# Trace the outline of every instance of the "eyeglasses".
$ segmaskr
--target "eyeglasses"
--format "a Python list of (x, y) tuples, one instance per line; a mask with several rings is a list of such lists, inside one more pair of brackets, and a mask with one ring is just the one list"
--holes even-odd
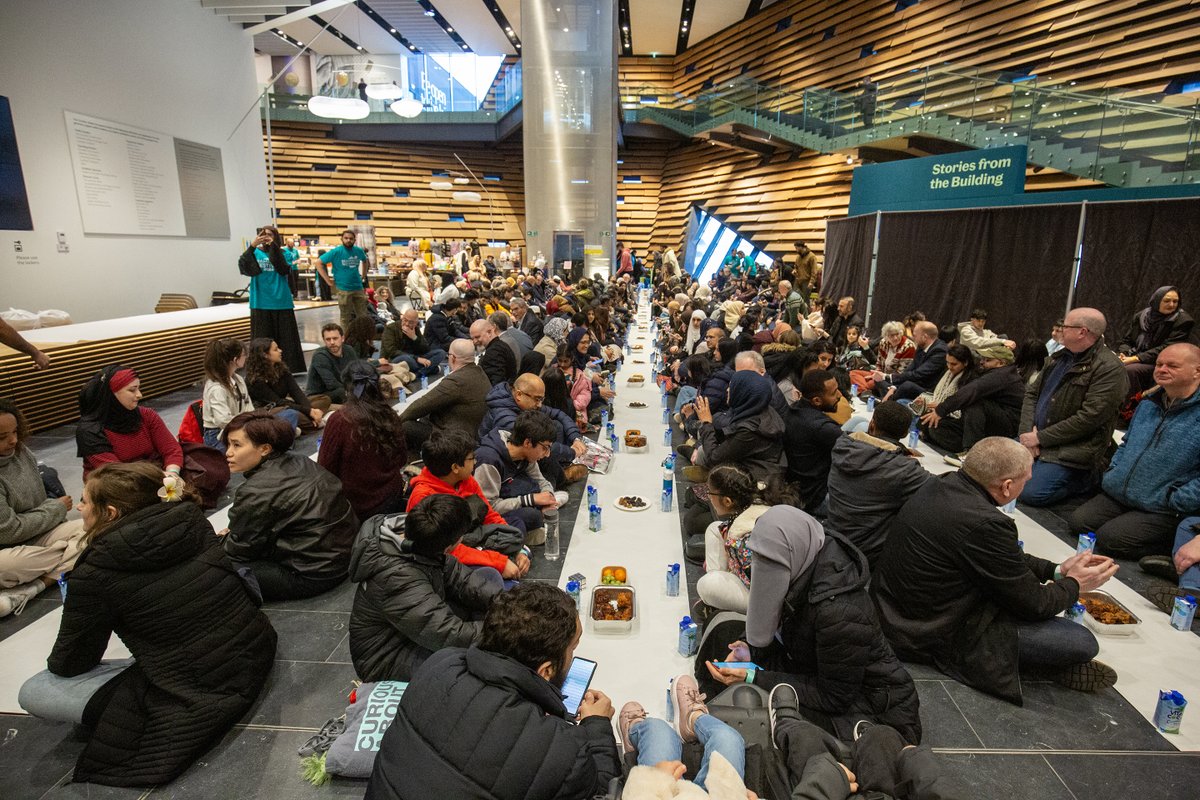
[(1082, 325), (1069, 325), (1063, 324), (1065, 325), (1057, 326), (1064, 330), (1070, 329), (1074, 329), (1087, 330), (1087, 327)]
[(521, 390), (517, 390), (517, 393), (521, 394), (533, 401), (539, 405), (543, 404), (545, 397), (544, 395), (538, 396), (533, 395)]

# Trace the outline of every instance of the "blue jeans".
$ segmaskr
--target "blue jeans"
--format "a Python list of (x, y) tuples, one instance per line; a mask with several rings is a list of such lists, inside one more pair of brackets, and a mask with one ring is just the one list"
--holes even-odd
[(220, 428), (206, 428), (203, 429), (203, 439), (205, 445), (224, 452), (225, 449), (219, 439)]
[(414, 375), (432, 377), (440, 374), (442, 365), (448, 359), (445, 350), (432, 349), (421, 357), (431, 362), (429, 366), (421, 366), (417, 361), (417, 357), (409, 354), (397, 354), (391, 361), (395, 363), (403, 363), (407, 365)]
[(1061, 617), (1055, 617), (1037, 622), (1016, 622), (1018, 642), (1018, 667), (1024, 672), (1027, 668), (1059, 668), (1089, 662), (1098, 654), (1099, 648), (1095, 636), (1083, 625)]
[(694, 401), (698, 395), (698, 390), (694, 387), (685, 385), (680, 387), (677, 393), (674, 409), (674, 413), (680, 413), (683, 406)]
[(81, 724), (87, 704), (96, 692), (127, 668), (134, 664), (134, 658), (102, 660), (95, 668), (74, 677), (63, 677), (44, 670), (29, 678), (20, 688), (18, 698), (20, 706), (33, 716), (50, 721)]
[[(1191, 541), (1193, 537), (1200, 535), (1192, 527), (1200, 524), (1200, 516), (1192, 516), (1182, 520), (1176, 530), (1176, 535), (1172, 553), (1176, 553), (1183, 546)], [(1200, 592), (1200, 562), (1188, 568), (1179, 578), (1179, 587)]]
[(1044, 506), (1051, 505), (1072, 496), (1089, 491), (1092, 487), (1091, 470), (1074, 468), (1046, 462), (1039, 459), (1034, 461), (1032, 468), (1032, 477), (1026, 484), (1019, 498), (1020, 502), (1033, 506)]
[[(703, 789), (711, 755), (718, 752), (734, 767), (738, 774), (744, 778), (745, 768), (745, 743), (739, 732), (710, 715), (704, 714), (697, 717), (694, 726), (697, 737), (705, 749), (701, 767), (693, 782)], [(629, 728), (629, 735), (637, 752), (638, 765), (651, 766), (664, 761), (680, 760), (682, 752), (682, 741), (676, 731), (664, 720), (648, 717)]]

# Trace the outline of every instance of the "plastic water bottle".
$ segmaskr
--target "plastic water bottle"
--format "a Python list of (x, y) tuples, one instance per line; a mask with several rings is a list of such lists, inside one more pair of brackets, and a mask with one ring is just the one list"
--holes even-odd
[(664, 446), (671, 447), (672, 443), (672, 430), (668, 425), (664, 430)]
[(663, 468), (662, 477), (662, 492), (673, 492), (674, 464), (675, 454), (672, 452), (662, 463)]
[(670, 399), (668, 395), (663, 391), (660, 397), (660, 401), (661, 405), (664, 409), (669, 409), (670, 403)]
[(574, 580), (569, 580), (566, 585), (566, 591), (573, 600), (578, 613), (580, 608), (581, 598), (581, 589), (579, 583)]
[(1186, 595), (1175, 599), (1170, 619), (1170, 623), (1173, 628), (1180, 631), (1190, 631), (1195, 615), (1197, 607), (1196, 599), (1191, 595)]
[(1096, 534), (1090, 531), (1079, 535), (1076, 553), (1090, 552), (1094, 552), (1096, 540)]
[(593, 485), (589, 483), (587, 487), (587, 504), (589, 507), (599, 505), (598, 489)]
[[(631, 347), (627, 337), (624, 348), (624, 351), (627, 355), (631, 353)], [(628, 336), (628, 329), (627, 334)]]
[(664, 425), (669, 425), (671, 420), (671, 412), (669, 407), (664, 407), (662, 413), (662, 421)]
[(595, 532), (601, 531), (602, 526), (602, 520), (601, 507), (598, 505), (593, 505), (589, 507), (589, 530)]
[(1009, 515), (1015, 515), (1016, 511), (1016, 499), (1013, 499), (1004, 505), (1001, 510), (1005, 513)]
[(859, 388), (857, 384), (851, 382), (850, 391), (852, 399), (857, 399), (859, 396)]
[(664, 489), (661, 494), (661, 512), (668, 513), (672, 511), (673, 491)]
[(679, 654), (686, 657), (690, 657), (696, 654), (698, 647), (698, 627), (696, 623), (692, 621), (691, 616), (684, 616), (679, 625), (679, 631), (678, 650)]
[(620, 440), (618, 436), (614, 433), (610, 435), (610, 444), (613, 454), (620, 452)]
[(407, 398), (407, 393), (404, 387), (400, 386), (398, 389), (397, 405), (401, 405), (405, 403)]
[(560, 548), (559, 525), (557, 518), (545, 518), (544, 523), (546, 536), (543, 554), (547, 560), (556, 561), (560, 555)]
[(602, 411), (600, 421), (600, 427), (602, 430), (607, 428), (609, 420), (609, 412), (606, 406)]
[(59, 575), (57, 582), (60, 591), (62, 603), (66, 601), (68, 589), (68, 582), (66, 573), (64, 572)]
[(669, 564), (666, 573), (666, 596), (675, 597), (679, 595), (680, 583), (680, 563)]
[(428, 379), (428, 375), (422, 374), (420, 378), (420, 384), (421, 390), (427, 390), (429, 386)]
[(866, 402), (868, 412), (873, 412), (875, 408), (876, 403), (876, 399), (873, 395), (869, 395)]
[(914, 450), (918, 448), (919, 440), (919, 432), (915, 427), (910, 430), (908, 436), (908, 448)]

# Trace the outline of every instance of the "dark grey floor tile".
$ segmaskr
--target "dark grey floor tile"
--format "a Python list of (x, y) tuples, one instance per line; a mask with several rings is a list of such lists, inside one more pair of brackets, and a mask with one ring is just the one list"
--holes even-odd
[(348, 580), (336, 587), (317, 596), (300, 600), (291, 600), (287, 601), (273, 600), (264, 603), (263, 610), (313, 611), (350, 612), (352, 607), (356, 584)]
[(48, 590), (27, 603), (21, 614), (17, 615), (11, 614), (0, 619), (0, 641), (35, 622), (43, 616), (61, 606), (60, 592), (56, 589), (52, 591)]
[[(936, 753), (935, 757), (942, 770), (942, 774), (953, 781), (960, 789), (945, 796), (970, 798), (974, 800), (1084, 800), (1070, 792), (1041, 755), (957, 754)], [(1087, 800), (1100, 800), (1104, 798), (1124, 798), (1129, 794), (1121, 790), (1110, 794), (1093, 795)]]
[(266, 613), (278, 635), (276, 659), (283, 661), (325, 661), (347, 634), (350, 614), (345, 612), (322, 612), (285, 609), (269, 609)]
[(348, 664), (352, 663), (349, 646), (349, 634), (347, 634), (330, 655), (326, 659), (326, 663), (337, 663)]
[(927, 680), (935, 680), (939, 681), (948, 680), (948, 677), (942, 672), (934, 667), (925, 664), (905, 663), (904, 666), (914, 681)]
[(1147, 755), (1050, 755), (1046, 757), (1060, 777), (1078, 798), (1093, 798), (1114, 797), (1123, 788), (1128, 788), (1127, 796), (1133, 796), (1135, 787), (1137, 800), (1172, 800), (1196, 796), (1200, 782), (1200, 754), (1184, 754), (1155, 756)]
[(367, 783), (363, 780), (336, 779), (321, 787), (313, 787), (301, 777), (298, 749), (309, 737), (308, 733), (235, 728), (216, 746), (170, 785), (154, 789), (149, 796), (157, 800), (209, 800), (241, 798), (254, 798), (258, 800), (290, 800), (340, 798), (362, 798)]
[(257, 704), (242, 721), (248, 724), (319, 729), (326, 721), (343, 713), (356, 678), (353, 667), (347, 664), (323, 663), (302, 663), (277, 661)]
[(922, 744), (932, 747), (955, 748), (981, 748), (983, 744), (940, 681), (923, 680), (916, 683), (920, 702), (920, 712), (923, 734)]
[(114, 787), (88, 783), (77, 783), (68, 782), (55, 786), (43, 795), (41, 800), (135, 800), (144, 796), (149, 789), (128, 787)]
[(29, 716), (2, 714), (0, 719), (0, 795), (7, 800), (35, 800), (41, 797), (57, 782), (67, 779), (85, 743), (74, 739), (70, 725), (46, 722)]
[(1019, 748), (1102, 750), (1172, 750), (1172, 746), (1113, 688), (1097, 693), (1075, 692), (1051, 683), (1024, 683), (1024, 705), (1019, 707), (953, 682), (944, 685), (987, 748)]

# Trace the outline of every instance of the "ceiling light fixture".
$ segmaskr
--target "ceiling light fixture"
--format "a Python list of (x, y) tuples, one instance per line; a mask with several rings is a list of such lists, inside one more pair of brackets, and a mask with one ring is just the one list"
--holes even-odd
[(406, 118), (413, 118), (419, 115), (423, 110), (423, 105), (421, 101), (411, 97), (407, 97), (392, 103), (390, 110), (397, 115)]
[(358, 98), (340, 98), (317, 95), (310, 98), (307, 105), (310, 113), (320, 117), (334, 119), (364, 119), (370, 112), (369, 104)]

